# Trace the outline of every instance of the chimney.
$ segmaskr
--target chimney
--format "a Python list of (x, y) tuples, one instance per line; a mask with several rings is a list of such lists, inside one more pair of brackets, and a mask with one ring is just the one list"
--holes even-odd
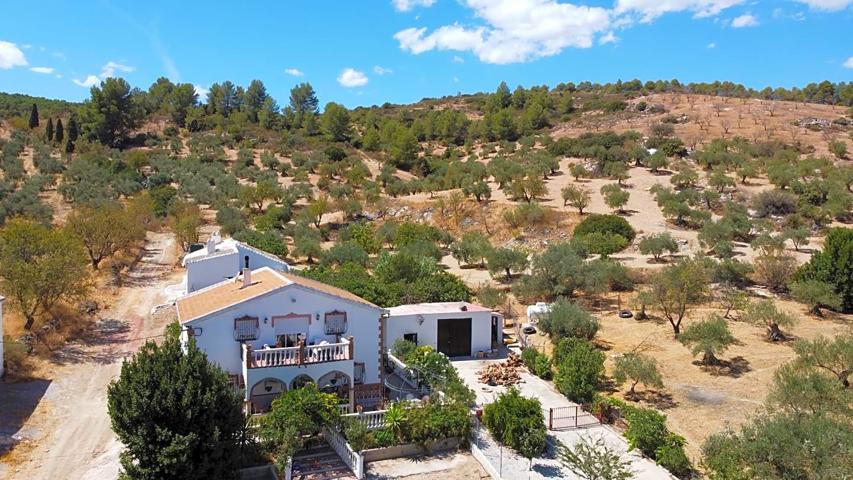
[(248, 287), (252, 285), (252, 280), (251, 275), (252, 271), (248, 268), (244, 268), (243, 271), (243, 283), (242, 288), (244, 288)]
[(214, 237), (212, 235), (207, 241), (206, 245), (206, 249), (208, 254), (213, 254), (215, 251), (216, 242)]

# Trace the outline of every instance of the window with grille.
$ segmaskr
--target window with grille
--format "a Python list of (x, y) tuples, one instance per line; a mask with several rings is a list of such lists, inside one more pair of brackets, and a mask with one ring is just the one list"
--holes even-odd
[(354, 365), (354, 372), (353, 370), (354, 376), (354, 384), (363, 384), (365, 375), (365, 363), (355, 362)]
[(335, 311), (325, 313), (325, 333), (330, 335), (333, 334), (344, 334), (347, 329), (347, 316), (345, 312)]
[(244, 316), (244, 317), (234, 319), (234, 338), (239, 341), (248, 340), (255, 340), (258, 338), (259, 322), (257, 317)]

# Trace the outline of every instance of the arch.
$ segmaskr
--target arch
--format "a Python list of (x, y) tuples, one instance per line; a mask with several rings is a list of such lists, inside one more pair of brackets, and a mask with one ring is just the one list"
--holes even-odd
[(349, 394), (351, 387), (351, 380), (350, 376), (343, 372), (335, 370), (325, 374), (318, 379), (317, 384), (319, 390), (326, 393), (334, 393), (342, 400), (349, 400)]
[(255, 413), (260, 413), (268, 411), (271, 407), (272, 402), (287, 391), (287, 386), (280, 380), (273, 378), (266, 378), (259, 381), (252, 386), (250, 392), (250, 400), (252, 404), (252, 411)]
[(293, 379), (290, 384), (290, 390), (301, 388), (309, 383), (315, 383), (313, 378), (306, 374), (300, 374)]

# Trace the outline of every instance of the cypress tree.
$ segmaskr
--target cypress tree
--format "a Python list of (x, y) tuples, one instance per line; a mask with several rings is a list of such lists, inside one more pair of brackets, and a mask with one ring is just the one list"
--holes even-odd
[(54, 139), (58, 145), (62, 145), (64, 137), (64, 127), (60, 117), (57, 121), (54, 135)]
[(54, 128), (53, 123), (51, 118), (49, 118), (46, 127), (46, 138), (48, 142), (49, 142), (53, 141), (54, 133)]
[(75, 146), (73, 141), (69, 138), (66, 142), (65, 147), (65, 152), (71, 154), (69, 153), (73, 153)]
[(68, 132), (68, 138), (71, 143), (76, 142), (79, 134), (79, 129), (78, 124), (75, 117), (72, 116), (69, 121)]
[(36, 104), (34, 103), (32, 106), (29, 122), (29, 129), (33, 129), (39, 126), (39, 114), (38, 109)]

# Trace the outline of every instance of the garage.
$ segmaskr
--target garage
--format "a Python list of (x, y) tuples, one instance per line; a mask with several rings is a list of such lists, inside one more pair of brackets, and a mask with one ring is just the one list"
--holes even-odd
[(472, 322), (472, 318), (457, 318), (453, 319), (438, 319), (437, 324), (437, 350), (449, 357), (471, 356)]

